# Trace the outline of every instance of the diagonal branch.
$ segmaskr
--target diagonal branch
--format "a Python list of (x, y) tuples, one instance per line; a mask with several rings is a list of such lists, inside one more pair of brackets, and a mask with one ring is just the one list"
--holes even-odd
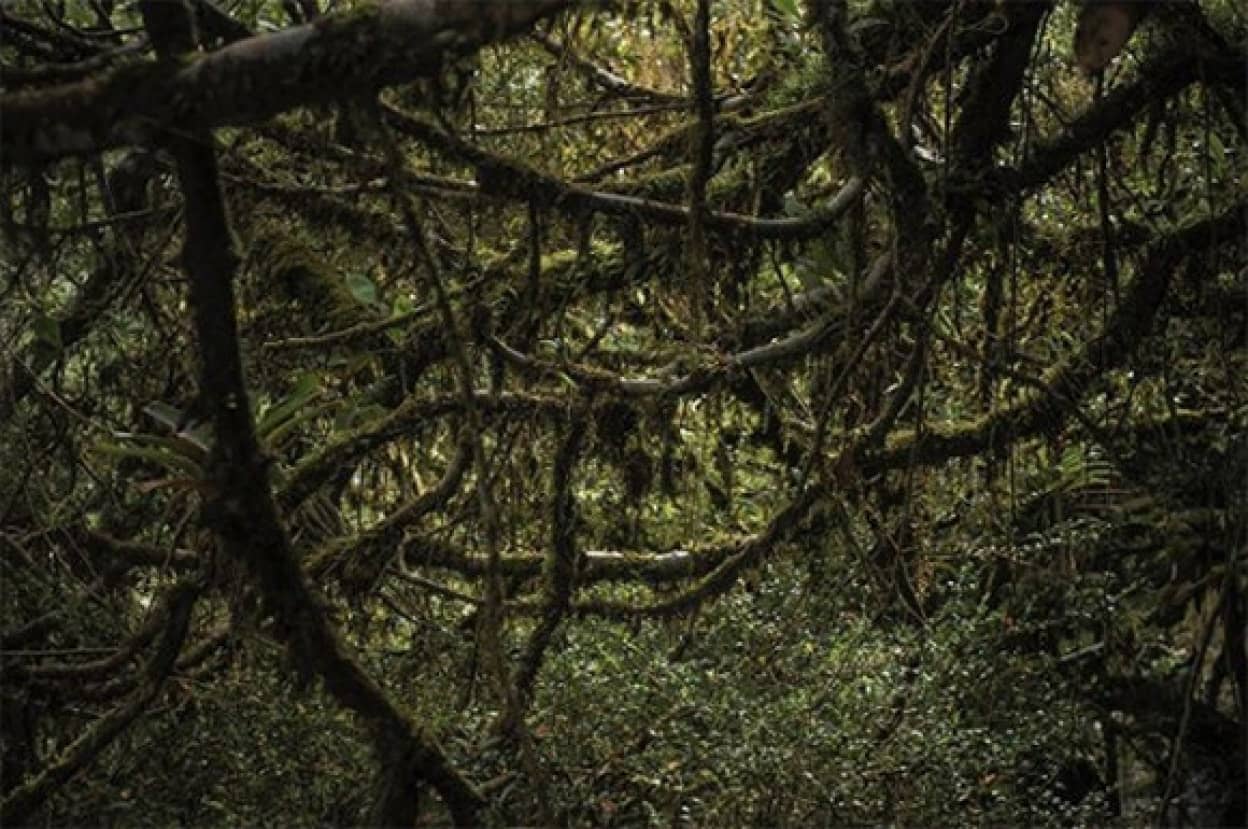
[(159, 692), (164, 681), (171, 672), (188, 630), (198, 590), (185, 581), (174, 587), (162, 598), (160, 611), (153, 615), (164, 623), (164, 632), (155, 652), (144, 667), (142, 681), (138, 689), (128, 701), (98, 720), (71, 744), (58, 759), (23, 784), (14, 789), (0, 804), (0, 825), (11, 826), (20, 825), (61, 785), (67, 782), (90, 763), (145, 710)]
[(1207, 256), (1226, 243), (1243, 245), (1248, 235), (1248, 203), (1241, 203), (1212, 218), (1190, 226), (1158, 241), (1148, 252), (1133, 283), (1100, 334), (1046, 376), (1042, 393), (973, 422), (925, 431), (920, 437), (911, 431), (896, 436), (887, 447), (864, 458), (861, 467), (868, 473), (904, 467), (912, 462), (933, 467), (951, 459), (1000, 450), (1019, 438), (1034, 436), (1059, 427), (1066, 411), (1085, 395), (1090, 387), (1104, 372), (1122, 363), (1148, 335), (1165, 296), (1174, 270), (1189, 256)]
[(1177, 44), (1174, 48), (1159, 55), (1144, 66), (1135, 81), (1117, 87), (1077, 119), (1060, 135), (1037, 146), (1021, 166), (1004, 172), (1002, 176), (1008, 189), (1023, 192), (1041, 186), (1091, 148), (1105, 140), (1158, 101), (1167, 100), (1197, 81), (1202, 81), (1237, 93), (1242, 100), (1248, 85), (1248, 58), (1232, 52), (1193, 55), (1187, 44)]

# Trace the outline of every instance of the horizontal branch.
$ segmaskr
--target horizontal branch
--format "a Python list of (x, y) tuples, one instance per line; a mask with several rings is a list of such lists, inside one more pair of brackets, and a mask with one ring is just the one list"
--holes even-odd
[[(578, 579), (580, 584), (639, 580), (654, 585), (705, 575), (738, 551), (747, 539), (735, 539), (716, 545), (656, 553), (613, 550), (583, 550), (578, 553), (583, 563)], [(484, 556), (471, 553), (456, 544), (426, 535), (408, 534), (399, 545), (400, 560), (405, 571), (428, 568), (449, 570), (463, 577), (472, 578), (483, 576), (487, 571), (487, 561)], [(546, 556), (535, 552), (500, 556), (499, 570), (507, 578), (535, 578), (541, 575)]]
[(446, 63), (486, 45), (528, 30), (534, 23), (567, 7), (571, 0), (452, 0), (395, 0), (372, 8), (323, 18), (313, 23), (239, 41), (183, 63), (180, 70), (170, 73), (167, 65), (149, 60), (75, 83), (0, 96), (0, 138), (8, 162), (34, 163), (131, 144), (149, 144), (175, 125), (180, 130), (258, 123), (295, 107), (367, 95), (382, 87), (436, 75)]
[[(388, 414), (373, 422), (347, 433), (300, 463), (292, 473), (288, 483), (277, 495), (278, 504), (287, 514), (313, 492), (355, 459), (432, 421), (453, 414), (462, 414), (463, 406), (454, 394), (435, 398), (409, 398)], [(541, 414), (560, 416), (567, 402), (558, 398), (521, 393), (493, 395), (483, 390), (474, 394), (474, 403), (485, 416), (498, 414), (530, 417)]]
[[(495, 154), (452, 135), (425, 121), (389, 106), (385, 111), (386, 122), (404, 134), (476, 168), (478, 190), (485, 195), (506, 197), (520, 201), (534, 201), (570, 214), (597, 213), (607, 215), (633, 217), (669, 226), (684, 227), (689, 221), (689, 206), (631, 195), (596, 191), (582, 185), (572, 184), (517, 161)], [(765, 218), (722, 211), (707, 212), (705, 219), (708, 230), (761, 239), (798, 240), (820, 238), (856, 203), (865, 189), (865, 181), (860, 177), (849, 178), (828, 205), (808, 216), (800, 217)]]

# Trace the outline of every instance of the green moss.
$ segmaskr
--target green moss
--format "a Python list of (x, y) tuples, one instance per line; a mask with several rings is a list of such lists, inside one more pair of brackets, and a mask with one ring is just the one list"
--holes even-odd
[(304, 245), (287, 237), (269, 237), (256, 243), (253, 247), (262, 291), (267, 293), (276, 290), (279, 299), (292, 300), (305, 312), (313, 330), (343, 327), (370, 319), (372, 315), (354, 296), (340, 276)]

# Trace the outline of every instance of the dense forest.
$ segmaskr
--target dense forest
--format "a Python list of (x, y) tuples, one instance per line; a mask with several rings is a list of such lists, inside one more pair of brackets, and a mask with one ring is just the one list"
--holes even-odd
[(5, 0), (0, 10), (0, 824), (158, 826), (1243, 826), (1248, 756), (1248, 12), (1234, 0)]

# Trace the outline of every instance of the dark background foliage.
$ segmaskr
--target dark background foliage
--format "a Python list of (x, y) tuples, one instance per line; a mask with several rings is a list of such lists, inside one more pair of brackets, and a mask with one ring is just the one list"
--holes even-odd
[(683, 0), (358, 3), (328, 0), (15, 1), (0, 6), (0, 240), (0, 787), (3, 824), (236, 825), (1243, 825), (1245, 812), (1248, 415), (1245, 16), (1235, 3), (952, 0)]

